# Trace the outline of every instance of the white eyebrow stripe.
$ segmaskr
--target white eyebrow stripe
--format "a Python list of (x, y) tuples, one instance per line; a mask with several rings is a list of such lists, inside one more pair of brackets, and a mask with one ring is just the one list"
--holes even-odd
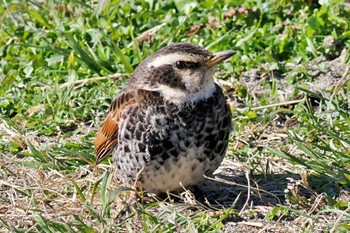
[(171, 54), (161, 55), (160, 56), (155, 58), (155, 59), (148, 63), (148, 67), (159, 67), (168, 64), (173, 64), (177, 61), (194, 61), (196, 60), (194, 56), (186, 55), (179, 53), (175, 53)]

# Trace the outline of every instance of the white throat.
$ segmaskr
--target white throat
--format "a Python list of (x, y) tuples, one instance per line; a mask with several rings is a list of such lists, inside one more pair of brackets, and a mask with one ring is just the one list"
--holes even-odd
[(176, 104), (185, 103), (194, 103), (199, 101), (205, 99), (209, 98), (214, 92), (215, 90), (215, 86), (207, 90), (198, 92), (191, 93), (187, 93), (184, 91), (178, 89), (170, 88), (169, 86), (161, 85), (159, 91), (164, 98), (164, 99), (168, 101)]
[(164, 99), (170, 102), (177, 103), (183, 103), (185, 102), (190, 103), (190, 102), (194, 103), (199, 101), (205, 99), (209, 98), (215, 91), (216, 87), (214, 81), (212, 77), (212, 72), (207, 72), (205, 75), (210, 77), (198, 77), (191, 75), (183, 77), (184, 82), (186, 86), (186, 91), (178, 88), (173, 88), (169, 86), (160, 84), (157, 89), (158, 92), (160, 92)]

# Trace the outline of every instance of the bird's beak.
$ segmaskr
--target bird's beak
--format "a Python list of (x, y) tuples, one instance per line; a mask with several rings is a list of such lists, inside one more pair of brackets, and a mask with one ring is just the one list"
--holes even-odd
[(237, 52), (233, 50), (226, 50), (228, 51), (224, 51), (218, 52), (213, 54), (214, 56), (206, 62), (206, 66), (209, 68), (210, 68), (220, 63), (234, 55)]

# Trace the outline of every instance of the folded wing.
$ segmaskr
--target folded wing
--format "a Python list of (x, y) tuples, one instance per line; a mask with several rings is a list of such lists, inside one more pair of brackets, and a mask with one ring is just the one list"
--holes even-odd
[(136, 97), (135, 92), (131, 91), (123, 92), (117, 95), (117, 97), (113, 100), (109, 110), (108, 114), (96, 136), (94, 147), (94, 151), (96, 158), (96, 164), (100, 163), (109, 156), (117, 145), (119, 126), (122, 119), (121, 118), (122, 113), (127, 107), (131, 105), (136, 104)]

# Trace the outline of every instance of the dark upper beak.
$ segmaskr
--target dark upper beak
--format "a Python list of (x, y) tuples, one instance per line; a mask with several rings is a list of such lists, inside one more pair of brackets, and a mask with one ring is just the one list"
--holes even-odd
[(214, 55), (211, 59), (206, 62), (206, 66), (209, 68), (210, 68), (220, 63), (234, 55), (237, 52), (233, 50), (226, 50), (228, 51), (223, 51), (212, 54)]

